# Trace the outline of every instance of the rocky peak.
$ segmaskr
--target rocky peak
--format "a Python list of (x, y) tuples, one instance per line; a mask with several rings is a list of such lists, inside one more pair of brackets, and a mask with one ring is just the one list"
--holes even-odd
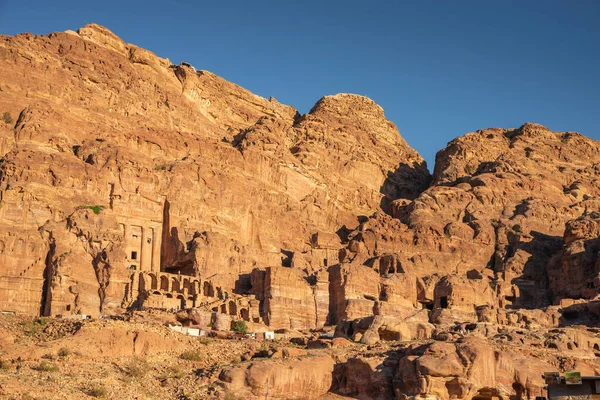
[(507, 136), (511, 138), (516, 137), (522, 136), (533, 137), (551, 137), (556, 134), (546, 127), (540, 124), (527, 122), (521, 126), (517, 129), (512, 132), (508, 132)]
[(384, 111), (382, 107), (377, 104), (371, 99), (361, 95), (346, 93), (339, 93), (339, 94), (324, 96), (314, 105), (309, 114), (319, 115), (320, 114), (336, 114), (340, 116), (350, 116), (357, 115), (361, 117), (384, 118)]
[(109, 29), (94, 23), (90, 23), (81, 28), (76, 31), (83, 39), (93, 42), (99, 45), (116, 51), (125, 54), (126, 50), (126, 43)]
[[(582, 170), (590, 165), (600, 161), (600, 145), (595, 141), (573, 132), (554, 132), (539, 124), (527, 123), (516, 129), (506, 129), (492, 128), (476, 131), (457, 138), (448, 143), (447, 147), (437, 152), (433, 183), (437, 184), (454, 182), (462, 177), (473, 176), (479, 172), (489, 170), (489, 164), (493, 163), (506, 169), (525, 174), (539, 173), (543, 172), (552, 175), (556, 172), (569, 174), (575, 170)], [(572, 151), (566, 151), (567, 146)]]

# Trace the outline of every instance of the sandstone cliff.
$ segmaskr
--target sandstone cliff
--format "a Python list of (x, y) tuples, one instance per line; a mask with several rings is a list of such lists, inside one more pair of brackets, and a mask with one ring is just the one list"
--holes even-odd
[[(0, 36), (0, 179), (0, 309), (33, 315), (121, 313), (141, 308), (187, 308), (178, 319), (227, 331), (234, 320), (245, 320), (252, 330), (327, 329), (368, 347), (384, 341), (405, 343), (390, 354), (336, 359), (327, 354), (323, 368), (299, 381), (303, 368), (313, 369), (310, 358), (282, 372), (273, 364), (242, 366), (222, 375), (227, 384), (252, 396), (263, 396), (262, 383), (275, 380), (277, 397), (286, 395), (287, 382), (297, 380), (297, 398), (320, 395), (331, 389), (342, 394), (404, 399), (431, 395), (441, 398), (531, 397), (541, 393), (539, 374), (548, 368), (569, 369), (555, 351), (590, 360), (599, 344), (595, 329), (600, 313), (598, 292), (600, 287), (600, 143), (573, 132), (555, 132), (531, 122), (512, 129), (489, 128), (456, 138), (437, 154), (433, 177), (419, 154), (409, 146), (375, 101), (351, 93), (324, 97), (304, 116), (292, 107), (260, 97), (213, 74), (184, 63), (177, 65), (124, 41), (105, 28), (91, 24), (78, 30), (41, 36)], [(551, 354), (530, 364), (537, 355), (524, 350), (536, 346)], [(519, 340), (522, 352), (508, 351), (505, 342)], [(331, 346), (315, 339), (314, 346)]]
[[(12, 116), (13, 122), (0, 122), (2, 208), (0, 294), (1, 307), (33, 314), (54, 314), (69, 311), (97, 314), (102, 306), (120, 307), (131, 270), (184, 272), (209, 277), (217, 284), (230, 286), (257, 267), (289, 265), (291, 254), (309, 251), (312, 235), (320, 231), (333, 233), (343, 227), (355, 228), (358, 215), (370, 215), (380, 206), (401, 198), (412, 200), (428, 185), (430, 178), (424, 161), (401, 137), (374, 101), (355, 95), (326, 96), (307, 115), (300, 116), (294, 108), (255, 95), (206, 71), (197, 71), (187, 64), (176, 66), (146, 50), (127, 44), (102, 26), (89, 25), (76, 32), (54, 33), (48, 36), (20, 35), (0, 38), (1, 79), (0, 109)], [(308, 260), (308, 264), (320, 267), (322, 260)]]

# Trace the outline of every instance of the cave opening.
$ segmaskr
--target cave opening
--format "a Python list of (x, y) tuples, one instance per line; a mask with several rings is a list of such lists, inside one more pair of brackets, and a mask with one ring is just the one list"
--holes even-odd
[(447, 296), (444, 296), (440, 297), (440, 307), (446, 309), (444, 308), (448, 308), (448, 300)]

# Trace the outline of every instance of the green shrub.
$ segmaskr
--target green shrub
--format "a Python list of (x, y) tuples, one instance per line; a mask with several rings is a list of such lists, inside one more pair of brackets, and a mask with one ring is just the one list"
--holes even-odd
[(56, 372), (58, 371), (58, 367), (56, 364), (46, 361), (41, 361), (37, 369), (39, 370), (37, 371), (48, 372)]
[(235, 333), (246, 334), (248, 330), (246, 323), (242, 320), (237, 320), (239, 321), (235, 321), (235, 322), (232, 329)]
[(4, 112), (3, 116), (2, 118), (4, 122), (8, 124), (12, 124), (13, 122), (13, 120), (11, 114), (8, 112)]
[(71, 353), (71, 352), (68, 348), (62, 347), (58, 352), (58, 356), (61, 357), (66, 357), (70, 355)]
[(92, 210), (94, 214), (98, 215), (106, 206), (102, 205), (83, 205), (76, 207), (79, 209), (88, 209)]
[(181, 358), (188, 361), (200, 361), (204, 358), (203, 357), (202, 353), (197, 349), (196, 350), (192, 350), (186, 351), (185, 352), (181, 354)]
[(48, 319), (43, 317), (39, 317), (41, 318), (36, 318), (29, 322), (22, 323), (24, 330), (25, 335), (30, 336), (35, 336), (41, 333), (48, 321)]
[(105, 398), (107, 395), (107, 390), (103, 385), (97, 384), (93, 384), (90, 389), (87, 390), (87, 394), (90, 396), (98, 398)]

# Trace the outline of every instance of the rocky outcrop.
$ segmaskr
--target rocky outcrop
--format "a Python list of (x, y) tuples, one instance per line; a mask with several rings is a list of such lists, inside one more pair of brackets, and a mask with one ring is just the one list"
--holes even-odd
[[(517, 129), (490, 129), (468, 134), (453, 141), (437, 155), (433, 184), (412, 202), (401, 200), (394, 202), (392, 209), (393, 218), (380, 211), (347, 236), (349, 241), (344, 253), (347, 262), (371, 265), (385, 274), (389, 271), (415, 274), (419, 283), (418, 300), (422, 304), (474, 313), (477, 307), (493, 304), (501, 308), (537, 308), (555, 304), (549, 273), (551, 258), (563, 249), (562, 235), (567, 222), (598, 206), (597, 168), (599, 143), (575, 133), (556, 133), (536, 124), (526, 124)], [(454, 287), (452, 300), (436, 284), (440, 280)], [(465, 289), (464, 295), (457, 294)]]
[(600, 284), (600, 263), (598, 255), (600, 251), (600, 214), (594, 212), (567, 222), (564, 237), (564, 248), (554, 256), (548, 266), (549, 285), (556, 303), (565, 298), (582, 299), (593, 299), (597, 297)]
[(490, 398), (494, 395), (501, 397), (516, 391), (519, 397), (534, 397), (542, 394), (543, 381), (538, 378), (545, 371), (552, 370), (552, 366), (545, 363), (529, 359), (514, 353), (496, 352), (486, 341), (479, 339), (468, 339), (455, 344), (437, 343), (411, 352), (401, 359), (395, 379), (398, 398), (411, 398), (424, 392), (445, 400), (454, 396), (460, 398), (485, 397)]
[(219, 379), (226, 383), (227, 389), (237, 394), (243, 394), (245, 398), (252, 399), (284, 399), (305, 400), (318, 398), (326, 394), (332, 386), (332, 374), (335, 362), (331, 356), (322, 356), (320, 357), (304, 357), (298, 360), (291, 360), (280, 362), (275, 361), (271, 362), (252, 363), (248, 365), (240, 366), (223, 371)]

